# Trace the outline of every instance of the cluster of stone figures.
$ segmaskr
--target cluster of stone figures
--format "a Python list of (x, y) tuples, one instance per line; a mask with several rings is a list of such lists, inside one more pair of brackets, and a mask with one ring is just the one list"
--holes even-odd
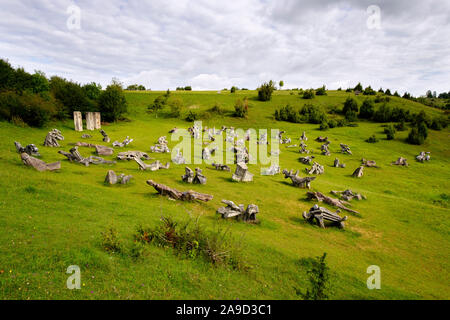
[[(206, 127), (202, 129), (194, 125), (188, 129), (193, 139), (200, 139), (203, 131), (210, 142), (202, 149), (202, 158), (208, 161), (218, 148), (209, 146), (227, 130), (226, 141), (233, 142), (234, 161), (236, 168), (231, 178), (234, 182), (252, 182), (254, 175), (249, 171), (248, 164), (251, 158), (245, 143), (250, 140), (250, 130), (246, 131), (244, 137), (240, 139), (234, 128), (228, 128), (224, 126), (219, 130)], [(307, 221), (325, 227), (324, 221), (342, 228), (347, 217), (339, 217), (339, 211), (344, 210), (356, 214), (360, 213), (350, 208), (351, 199), (363, 200), (367, 197), (350, 190), (340, 191), (329, 191), (338, 198), (333, 198), (318, 192), (307, 192), (307, 198), (339, 208), (335, 213), (323, 207), (315, 205), (307, 212), (303, 212), (303, 218)], [(116, 161), (106, 160), (99, 156), (110, 156), (114, 154), (114, 148), (124, 148), (130, 145), (134, 140), (127, 136), (122, 142), (114, 141), (111, 147), (83, 142), (76, 142), (68, 152), (59, 149), (58, 153), (64, 156), (70, 161), (88, 166), (92, 164), (115, 164)], [(34, 143), (23, 147), (19, 142), (15, 142), (15, 147), (25, 165), (30, 166), (39, 171), (51, 171), (61, 169), (61, 162), (47, 163), (40, 159), (39, 150)], [(235, 218), (242, 221), (251, 222), (257, 222), (256, 216), (259, 212), (258, 205), (250, 204), (246, 207), (242, 204), (236, 205), (232, 200), (221, 200), (227, 206), (221, 207), (216, 211), (224, 218)], [(190, 201), (194, 200), (209, 201), (213, 199), (212, 195), (197, 192), (192, 190), (182, 191), (148, 180), (147, 184), (151, 186), (159, 193), (176, 200)], [(162, 164), (158, 159), (151, 163), (144, 162), (152, 159), (146, 152), (138, 151), (124, 151), (117, 154), (117, 160), (136, 162), (140, 170), (154, 171), (164, 169), (169, 169), (170, 163)], [(313, 151), (308, 149), (305, 142), (309, 140), (304, 131), (300, 138), (299, 153), (308, 155), (299, 157), (300, 163), (312, 166), (305, 169), (307, 175), (320, 175), (325, 173), (324, 166), (315, 161), (316, 157), (312, 155)], [(290, 179), (294, 187), (309, 189), (316, 176), (301, 177), (298, 171), (284, 169), (281, 173), (280, 166), (273, 166), (260, 173), (264, 175), (274, 175), (282, 173), (285, 179)], [(185, 174), (180, 178), (184, 183), (206, 185), (207, 179), (200, 168), (195, 168), (195, 173), (190, 167), (185, 167)], [(113, 170), (109, 170), (105, 178), (105, 184), (128, 184), (133, 177), (124, 173), (116, 174)], [(59, 129), (53, 129), (46, 135), (43, 145), (47, 147), (60, 147), (59, 142), (65, 139)], [(161, 136), (154, 145), (150, 146), (150, 152), (155, 153), (170, 153), (166, 136)], [(360, 167), (353, 172), (352, 176), (359, 178), (363, 176), (365, 167), (379, 168), (375, 161), (362, 158)], [(328, 138), (319, 136), (314, 141), (321, 143), (320, 154), (330, 156), (331, 152), (329, 147), (331, 142)], [(287, 148), (295, 148), (299, 146), (290, 144), (292, 139), (283, 137), (284, 132), (280, 131), (278, 138), (280, 144), (285, 144)], [(85, 157), (79, 152), (79, 147), (95, 148), (96, 156)], [(180, 150), (175, 150), (177, 155), (171, 159), (176, 165), (187, 164)], [(431, 159), (429, 152), (422, 151), (415, 159), (421, 163)], [(221, 171), (230, 172), (231, 168), (227, 165), (218, 163), (212, 163), (212, 168)], [(352, 151), (348, 145), (341, 143), (339, 153), (346, 155), (352, 155)], [(408, 166), (407, 159), (400, 157), (392, 164), (402, 166)], [(345, 164), (335, 157), (332, 167), (339, 168), (345, 168)], [(100, 130), (104, 143), (110, 143), (111, 139), (104, 130)], [(266, 135), (261, 135), (257, 144), (269, 144)], [(93, 135), (83, 134), (82, 139), (90, 139)], [(175, 133), (178, 129), (174, 128), (168, 133)]]

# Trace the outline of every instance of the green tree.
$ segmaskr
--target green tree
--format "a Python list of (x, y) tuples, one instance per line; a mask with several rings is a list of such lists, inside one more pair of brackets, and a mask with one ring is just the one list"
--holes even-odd
[(275, 89), (275, 86), (273, 81), (272, 80), (268, 81), (270, 82), (264, 83), (257, 89), (258, 93), (258, 99), (261, 101), (267, 101), (271, 100), (271, 98), (272, 94)]
[(282, 79), (280, 82), (279, 80), (279, 86), (281, 90), (284, 85), (284, 81)]
[(305, 300), (326, 300), (330, 298), (330, 273), (329, 268), (327, 264), (326, 259), (327, 254), (325, 252), (321, 257), (317, 257), (312, 261), (310, 269), (307, 272), (309, 280), (310, 286), (304, 294), (297, 289), (297, 293), (301, 295)]
[(102, 118), (106, 121), (112, 122), (118, 120), (123, 114), (127, 112), (128, 105), (125, 97), (123, 93), (122, 85), (118, 82), (113, 80), (111, 84), (107, 86), (106, 90), (102, 92), (99, 98), (99, 108), (102, 113)]
[(374, 113), (374, 105), (373, 100), (369, 99), (365, 99), (363, 103), (360, 108), (359, 115), (360, 118), (367, 119), (371, 119)]

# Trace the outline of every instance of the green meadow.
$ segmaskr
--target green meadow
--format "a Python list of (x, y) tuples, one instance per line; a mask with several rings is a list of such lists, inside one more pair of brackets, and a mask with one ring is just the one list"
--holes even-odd
[[(315, 203), (305, 199), (307, 190), (294, 187), (283, 175), (260, 176), (260, 165), (249, 165), (255, 181), (248, 183), (231, 182), (231, 172), (217, 171), (207, 164), (189, 165), (192, 169), (199, 166), (208, 180), (206, 185), (188, 185), (181, 181), (185, 166), (172, 163), (170, 169), (151, 172), (138, 170), (137, 162), (118, 161), (115, 165), (85, 166), (69, 162), (57, 150), (68, 151), (76, 141), (105, 145), (99, 132), (93, 131), (91, 139), (81, 139), (82, 133), (74, 131), (73, 121), (56, 122), (42, 129), (16, 126), (7, 122), (0, 123), (0, 299), (299, 299), (295, 288), (307, 289), (309, 283), (303, 260), (326, 253), (332, 276), (332, 299), (450, 299), (450, 293), (450, 202), (450, 129), (432, 130), (422, 146), (408, 145), (405, 140), (409, 130), (397, 132), (394, 140), (386, 140), (382, 124), (362, 121), (353, 127), (339, 127), (320, 132), (319, 125), (276, 122), (273, 115), (276, 109), (287, 104), (297, 108), (308, 102), (319, 105), (325, 110), (340, 109), (349, 94), (361, 104), (365, 97), (341, 91), (328, 91), (328, 95), (304, 101), (295, 91), (276, 91), (269, 102), (257, 102), (257, 91), (217, 92), (172, 92), (171, 96), (183, 99), (183, 115), (192, 110), (202, 116), (203, 125), (220, 129), (222, 125), (245, 129), (251, 128), (280, 129), (298, 145), (301, 132), (306, 131), (308, 148), (325, 168), (325, 173), (312, 182), (312, 190), (329, 195), (329, 191), (350, 189), (367, 196), (367, 200), (352, 201), (352, 206), (360, 215), (342, 212), (348, 219), (344, 230), (331, 227), (323, 229), (305, 222), (301, 215)], [(135, 260), (129, 253), (137, 226), (156, 227), (163, 215), (181, 221), (194, 217), (208, 230), (227, 230), (239, 246), (247, 269), (235, 270), (225, 265), (215, 266), (201, 258), (193, 259), (178, 255), (172, 249), (146, 245), (140, 257)], [(128, 135), (135, 140), (127, 148), (115, 148), (115, 154), (104, 159), (113, 160), (119, 151), (141, 150), (164, 163), (170, 161), (170, 154), (149, 153), (159, 136), (167, 136), (171, 148), (178, 142), (171, 142), (168, 131), (174, 127), (187, 128), (193, 124), (182, 119), (169, 117), (169, 109), (156, 114), (147, 112), (147, 106), (163, 92), (125, 92), (128, 103), (127, 120), (101, 126), (113, 140), (123, 141)], [(258, 204), (259, 212), (260, 225), (221, 219), (216, 212), (223, 198), (239, 204)], [(45, 162), (61, 161), (61, 170), (54, 172), (39, 172), (23, 165), (13, 142), (37, 145)], [(193, 190), (214, 195), (214, 199), (208, 203), (174, 201), (160, 195), (144, 182), (150, 179), (180, 190)], [(303, 177), (307, 166), (300, 163), (298, 149), (280, 145), (280, 168), (299, 170)], [(121, 253), (107, 253), (102, 246), (101, 234), (111, 227), (115, 229), (125, 250)], [(402, 98), (392, 97), (389, 104), (417, 112), (424, 110), (433, 117), (442, 112)], [(103, 183), (109, 169), (134, 176), (129, 185), (108, 186)], [(71, 265), (81, 266), (81, 290), (68, 290), (66, 268)], [(366, 268), (372, 265), (380, 266), (381, 273), (381, 290), (368, 290)], [(54, 128), (61, 130), (65, 138), (59, 149), (42, 146), (47, 132)], [(247, 119), (232, 117), (235, 101), (248, 96), (249, 112)], [(361, 163), (361, 158), (375, 160), (380, 168), (365, 168), (364, 176), (359, 179), (350, 176)], [(320, 143), (313, 140), (319, 136), (329, 136), (331, 156), (320, 156)], [(431, 161), (419, 164), (414, 157), (422, 151), (431, 151)], [(409, 161), (409, 168), (390, 165), (401, 155)], [(341, 155), (339, 143), (349, 144), (354, 155)], [(207, 111), (216, 104), (225, 111), (221, 116)], [(335, 157), (346, 164), (345, 168), (332, 168)], [(79, 147), (83, 156), (94, 155), (94, 149)], [(364, 141), (374, 133), (380, 139), (377, 144)]]

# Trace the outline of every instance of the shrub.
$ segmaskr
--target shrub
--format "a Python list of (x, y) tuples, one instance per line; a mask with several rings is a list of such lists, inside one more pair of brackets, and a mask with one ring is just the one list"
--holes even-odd
[(185, 119), (186, 121), (191, 122), (196, 121), (198, 118), (198, 114), (195, 112), (191, 110), (190, 110), (186, 118)]
[(384, 132), (386, 135), (387, 140), (392, 140), (394, 139), (396, 130), (395, 129), (393, 125), (391, 124), (386, 127), (385, 126)]
[(235, 86), (232, 86), (230, 90), (230, 93), (235, 93), (237, 89)]
[(319, 129), (323, 131), (327, 130), (329, 129), (329, 125), (327, 121), (324, 120), (320, 125)]
[(332, 119), (331, 118), (328, 122), (329, 129), (330, 128), (334, 128), (338, 126), (338, 124), (336, 120)]
[(177, 118), (180, 117), (182, 110), (184, 107), (183, 100), (179, 98), (172, 98), (168, 101), (168, 105), (170, 106), (170, 116), (173, 117)]
[(121, 242), (118, 237), (118, 233), (116, 229), (113, 227), (109, 227), (106, 231), (101, 233), (102, 239), (102, 246), (105, 251), (112, 253), (118, 253), (122, 251), (122, 246)]
[(407, 140), (407, 142), (411, 144), (420, 145), (424, 143), (425, 139), (419, 132), (418, 128), (417, 127), (413, 127), (408, 135)]
[(312, 89), (308, 89), (303, 92), (303, 99), (313, 99), (315, 96), (314, 90)]
[(349, 122), (353, 122), (357, 121), (357, 112), (353, 110), (348, 110), (345, 114), (345, 119)]
[(23, 122), (32, 127), (44, 127), (50, 120), (58, 115), (58, 103), (51, 97), (47, 100), (36, 94), (26, 91), (21, 94), (11, 91), (8, 91), (0, 93), (0, 118), (19, 124)]
[(374, 120), (378, 122), (388, 122), (392, 121), (392, 109), (385, 103), (384, 103), (374, 112), (373, 119)]
[(391, 96), (392, 95), (390, 89), (387, 89), (385, 92), (386, 95)]
[(447, 121), (445, 118), (441, 117), (436, 117), (434, 118), (433, 119), (430, 128), (434, 130), (441, 130), (447, 126)]
[(360, 82), (355, 86), (354, 91), (362, 91), (363, 89), (363, 88)]
[(96, 84), (95, 82), (91, 82), (93, 83), (85, 84), (82, 88), (86, 96), (90, 99), (94, 101), (97, 101), (99, 98), (102, 92), (102, 88), (100, 84)]
[(298, 111), (296, 110), (288, 104), (284, 107), (282, 107), (278, 110), (275, 111), (275, 119), (279, 121), (286, 121), (290, 122), (297, 123), (301, 122), (301, 117)]
[(185, 86), (184, 89), (186, 91), (192, 91), (192, 87), (190, 86)]
[(238, 247), (228, 232), (220, 229), (216, 231), (206, 231), (198, 222), (198, 220), (190, 219), (185, 222), (177, 222), (167, 217), (162, 217), (160, 225), (154, 228), (150, 228), (138, 227), (135, 236), (135, 241), (143, 243), (150, 243), (160, 247), (166, 247), (174, 249), (177, 253), (191, 259), (199, 258), (203, 258), (214, 265), (228, 265), (235, 269), (240, 269), (244, 267)]
[(234, 115), (235, 117), (239, 117), (244, 118), (247, 116), (248, 112), (248, 102), (246, 98), (243, 103), (239, 98), (238, 100), (236, 100), (234, 108), (235, 108)]
[(329, 268), (325, 260), (327, 255), (325, 252), (321, 257), (317, 257), (313, 259), (306, 260), (306, 263), (309, 265), (309, 269), (307, 270), (310, 286), (304, 293), (300, 290), (296, 288), (296, 293), (306, 300), (325, 300), (329, 299), (331, 292), (330, 277), (330, 273)]
[(368, 99), (366, 99), (362, 104), (359, 113), (359, 117), (365, 119), (371, 119), (374, 113), (374, 104), (372, 100)]
[(164, 95), (159, 95), (161, 96), (156, 97), (152, 104), (151, 103), (148, 107), (149, 112), (153, 112), (156, 113), (161, 110), (166, 106), (168, 98)]
[[(92, 100), (88, 98), (87, 93), (90, 89), (83, 89), (80, 84), (69, 81), (60, 77), (55, 76), (50, 79), (50, 91), (58, 101), (59, 100), (66, 108), (69, 116), (71, 117), (74, 111), (79, 111), (83, 112), (90, 111), (98, 111), (97, 101)], [(97, 98), (100, 100), (103, 93)]]
[(346, 120), (344, 119), (338, 119), (337, 122), (337, 127), (344, 127), (346, 124)]
[(379, 141), (377, 137), (374, 135), (373, 135), (367, 139), (366, 138), (366, 142), (371, 143), (377, 143)]
[(222, 115), (226, 112), (220, 107), (220, 105), (216, 103), (209, 111), (212, 113), (219, 114), (217, 115)]
[(374, 95), (377, 93), (370, 87), (372, 86), (369, 86), (365, 88), (363, 92), (363, 95)]
[(324, 84), (323, 86), (317, 89), (315, 93), (315, 94), (319, 96), (323, 95), (327, 95), (326, 90), (326, 88)]
[(309, 123), (315, 124), (319, 124), (327, 120), (327, 117), (325, 113), (320, 107), (310, 104), (305, 104), (301, 109), (299, 114), (303, 116), (303, 120)]
[(405, 131), (406, 129), (405, 123), (404, 121), (400, 121), (402, 122), (398, 123), (394, 126), (397, 131)]
[(123, 92), (121, 84), (116, 81), (113, 81), (100, 96), (99, 101), (99, 109), (102, 113), (102, 118), (106, 121), (110, 122), (117, 121), (123, 114), (127, 112), (128, 105)]
[(275, 85), (273, 81), (271, 80), (267, 83), (262, 84), (257, 90), (258, 92), (258, 100), (263, 101), (267, 101), (271, 100), (271, 98), (272, 94), (275, 89)]
[(343, 110), (342, 108), (342, 112), (344, 115), (349, 111), (353, 111), (357, 113), (358, 111), (358, 106), (357, 102), (354, 98), (350, 97), (348, 97), (344, 103)]

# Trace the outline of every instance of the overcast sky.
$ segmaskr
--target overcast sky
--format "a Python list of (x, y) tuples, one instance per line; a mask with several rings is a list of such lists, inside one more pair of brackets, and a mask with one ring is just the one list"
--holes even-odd
[[(190, 85), (196, 90), (229, 88), (233, 85), (254, 89), (262, 82), (272, 79), (276, 81), (284, 80), (286, 88), (316, 88), (324, 84), (331, 89), (353, 86), (359, 81), (376, 89), (380, 87), (421, 95), (428, 89), (441, 92), (450, 90), (450, 1), (444, 0), (318, 0), (312, 1), (290, 0), (226, 0), (175, 0), (139, 0), (78, 1), (54, 0), (0, 0), (0, 58), (7, 58), (14, 67), (23, 66), (27, 71), (42, 70), (49, 76), (56, 74), (83, 83), (94, 81), (106, 86), (114, 76), (126, 84), (138, 83), (154, 90)], [(376, 10), (368, 9), (372, 4), (380, 8), (379, 20)], [(73, 4), (80, 9), (80, 20), (74, 8)]]

